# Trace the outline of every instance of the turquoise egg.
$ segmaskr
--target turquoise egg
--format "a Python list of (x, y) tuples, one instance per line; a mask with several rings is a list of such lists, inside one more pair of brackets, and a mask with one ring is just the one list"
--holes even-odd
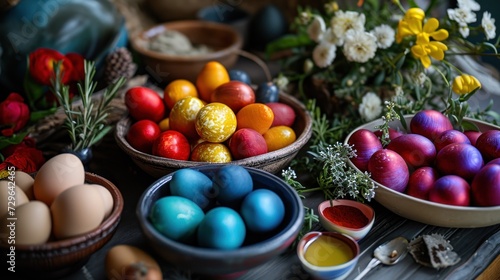
[(170, 191), (172, 195), (184, 197), (189, 199), (194, 202), (204, 210), (209, 209), (215, 203), (215, 196), (212, 187), (212, 180), (207, 176), (201, 172), (193, 169), (186, 168), (180, 169), (174, 173), (170, 182)]
[(280, 225), (284, 218), (285, 212), (284, 204), (280, 197), (273, 191), (266, 189), (257, 189), (248, 194), (243, 201), (240, 212), (248, 229), (255, 232), (267, 232), (275, 229)]
[(171, 239), (183, 242), (190, 242), (196, 239), (196, 230), (198, 226), (203, 219), (205, 215), (202, 209), (194, 202), (184, 197), (176, 196), (167, 196), (159, 199), (153, 204), (149, 217), (154, 227), (163, 235)]
[(246, 234), (246, 230), (244, 222), (240, 215), (234, 210), (227, 207), (221, 206), (211, 209), (206, 213), (204, 218), (201, 222), (198, 229), (197, 239), (200, 246), (211, 248), (228, 250), (240, 247), (244, 242)]
[(245, 196), (253, 190), (253, 183), (251, 175), (244, 167), (237, 165), (225, 165), (216, 172), (213, 178), (213, 186), (217, 200), (222, 206), (238, 207)]

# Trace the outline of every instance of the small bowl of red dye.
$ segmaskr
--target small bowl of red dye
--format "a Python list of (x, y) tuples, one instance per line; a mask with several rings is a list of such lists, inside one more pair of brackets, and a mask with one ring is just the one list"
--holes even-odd
[(345, 199), (339, 199), (335, 200), (327, 200), (319, 204), (318, 208), (320, 224), (329, 231), (342, 233), (351, 236), (354, 240), (359, 240), (366, 236), (373, 226), (375, 219), (375, 211), (371, 206), (357, 201)]

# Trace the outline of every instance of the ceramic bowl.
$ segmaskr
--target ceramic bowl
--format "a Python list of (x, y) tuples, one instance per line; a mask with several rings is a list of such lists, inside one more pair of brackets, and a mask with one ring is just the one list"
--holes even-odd
[[(337, 232), (345, 234), (350, 236), (357, 241), (361, 239), (367, 235), (371, 229), (374, 223), (375, 219), (375, 213), (374, 209), (370, 206), (366, 204), (352, 200), (344, 199), (339, 199), (337, 200), (326, 200), (319, 204), (318, 209), (318, 214), (321, 225), (327, 230), (333, 232)], [(360, 210), (368, 219), (368, 223), (364, 226), (360, 228), (356, 228), (348, 227), (341, 225), (329, 219), (325, 216), (323, 211), (327, 208), (333, 206), (337, 206), (340, 205), (344, 205), (353, 207)]]
[[(209, 21), (197, 20), (187, 20), (185, 21), (173, 21), (157, 25), (139, 33), (130, 40), (132, 48), (138, 53), (145, 65), (147, 72), (159, 83), (165, 83), (177, 79), (185, 79), (195, 82), (198, 74), (208, 61), (218, 61), (228, 69), (232, 67), (237, 61), (242, 45), (242, 37), (234, 28), (229, 25)], [(189, 56), (181, 55), (173, 55), (151, 50), (148, 46), (149, 41), (167, 30), (177, 31), (183, 34), (190, 40), (193, 45), (205, 45), (214, 50), (205, 54)]]
[[(297, 254), (303, 268), (309, 274), (315, 279), (322, 280), (341, 280), (346, 278), (353, 271), (357, 264), (360, 253), (360, 248), (357, 242), (349, 236), (338, 232), (321, 232), (313, 231), (304, 235), (299, 242), (297, 246)], [(304, 255), (312, 243), (322, 236), (327, 236), (335, 238), (346, 244), (350, 249), (353, 255), (353, 258), (346, 262), (338, 265), (328, 266), (319, 266), (311, 264)], [(323, 250), (331, 250), (331, 248), (326, 248)], [(317, 254), (325, 254), (320, 252)]]
[[(110, 181), (98, 175), (92, 173), (86, 172), (85, 179), (87, 183), (98, 184), (109, 190), (113, 198), (114, 205), (111, 213), (108, 218), (104, 220), (98, 228), (86, 234), (62, 240), (52, 241), (38, 245), (15, 245), (15, 264), (16, 272), (19, 276), (23, 275), (27, 280), (34, 276), (37, 279), (54, 279), (71, 273), (79, 269), (86, 264), (91, 255), (103, 247), (113, 236), (119, 223), (124, 204), (123, 198), (118, 188)], [(2, 244), (1, 247), (2, 255), (8, 255), (10, 245)]]
[[(246, 167), (252, 177), (254, 189), (268, 189), (279, 195), (285, 206), (285, 217), (277, 229), (268, 234), (247, 234), (244, 244), (240, 248), (229, 250), (222, 250), (199, 247), (195, 245), (189, 245), (167, 238), (156, 230), (148, 218), (150, 210), (155, 202), (160, 198), (169, 195), (170, 189), (169, 184), (173, 174), (169, 174), (159, 179), (147, 188), (139, 200), (136, 213), (141, 228), (151, 247), (167, 262), (175, 266), (201, 275), (233, 278), (243, 274), (247, 270), (259, 266), (284, 252), (295, 240), (302, 227), (304, 217), (303, 204), (296, 191), (277, 176), (255, 168)], [(220, 166), (216, 165), (206, 165), (193, 168), (202, 172), (211, 178)]]
[[(395, 191), (383, 185), (373, 181), (376, 185), (374, 199), (389, 210), (405, 218), (431, 225), (445, 227), (470, 228), (484, 227), (494, 225), (500, 223), (500, 206), (488, 207), (470, 207), (446, 205), (425, 200), (413, 197), (403, 193)], [(463, 119), (477, 125), (480, 131), (495, 130), (500, 130), (500, 127), (481, 121), (468, 118)], [(354, 130), (345, 138), (345, 144), (356, 130), (363, 129), (376, 130), (375, 127), (384, 123), (380, 118), (359, 127)], [(406, 131), (399, 120), (390, 123), (390, 127)], [(404, 120), (408, 127), (413, 115), (405, 115)], [(350, 160), (349, 165), (361, 172)]]
[[(290, 105), (295, 111), (297, 116), (294, 124), (292, 127), (298, 137), (295, 142), (281, 149), (261, 155), (233, 161), (230, 163), (251, 167), (258, 168), (275, 174), (281, 172), (291, 161), (296, 156), (299, 151), (309, 140), (312, 134), (312, 119), (310, 115), (306, 110), (304, 105), (295, 98), (286, 94), (280, 94), (280, 102)], [(181, 168), (194, 167), (208, 164), (206, 162), (201, 162), (177, 160), (160, 157), (138, 151), (131, 146), (127, 141), (125, 137), (129, 128), (133, 120), (126, 116), (117, 123), (115, 133), (115, 139), (120, 148), (128, 154), (137, 166), (153, 177), (158, 178)]]

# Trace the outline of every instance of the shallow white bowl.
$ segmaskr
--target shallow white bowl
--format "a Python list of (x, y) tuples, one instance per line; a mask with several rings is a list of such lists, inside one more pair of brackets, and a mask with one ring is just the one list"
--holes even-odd
[[(337, 232), (345, 234), (350, 236), (357, 241), (361, 239), (367, 235), (371, 229), (374, 223), (375, 219), (375, 213), (374, 209), (370, 206), (366, 204), (352, 200), (344, 199), (339, 199), (335, 200), (326, 200), (319, 204), (318, 208), (318, 212), (319, 220), (322, 226), (327, 230), (333, 232)], [(368, 219), (368, 223), (364, 227), (360, 228), (352, 228), (343, 226), (335, 223), (327, 218), (323, 215), (323, 210), (328, 207), (339, 205), (344, 205), (351, 206), (360, 210)]]
[[(388, 209), (397, 214), (408, 219), (435, 226), (466, 228), (471, 228), (484, 227), (500, 223), (500, 206), (490, 207), (469, 207), (445, 205), (413, 197), (403, 193), (395, 191), (374, 181), (377, 186), (374, 199)], [(480, 131), (495, 130), (500, 130), (500, 127), (481, 121), (468, 118), (464, 119), (473, 123), (478, 127)], [(381, 118), (361, 126), (352, 131), (345, 139), (346, 144), (354, 132), (360, 129), (367, 129), (375, 131), (377, 126), (383, 124)], [(405, 131), (399, 120), (391, 123), (391, 127)], [(413, 115), (406, 115), (405, 120), (408, 128)], [(349, 165), (361, 172), (350, 160)]]

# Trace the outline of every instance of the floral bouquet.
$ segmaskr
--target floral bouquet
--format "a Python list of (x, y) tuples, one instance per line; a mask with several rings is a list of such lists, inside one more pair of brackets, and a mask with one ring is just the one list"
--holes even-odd
[(304, 168), (315, 177), (319, 187), (307, 190), (294, 180), (294, 170), (285, 170), (282, 176), (302, 193), (314, 190), (323, 190), (327, 198), (351, 197), (361, 201), (370, 200), (374, 195), (374, 185), (369, 179), (369, 174), (360, 174), (352, 170), (346, 163), (348, 158), (356, 156), (351, 147), (340, 143), (354, 128), (379, 117), (388, 121), (400, 118), (406, 114), (413, 114), (424, 109), (436, 109), (446, 114), (458, 130), (468, 128), (463, 116), (485, 120), (496, 124), (500, 119), (498, 113), (491, 111), (491, 103), (487, 108), (473, 112), (469, 110), (468, 101), (481, 87), (482, 76), (475, 76), (460, 67), (460, 58), (466, 56), (498, 56), (497, 49), (500, 40), (496, 38), (495, 21), (487, 11), (477, 16), (481, 6), (473, 0), (458, 0), (456, 8), (449, 8), (443, 13), (435, 8), (439, 1), (431, 0), (425, 11), (409, 0), (406, 6), (395, 0), (390, 1), (360, 0), (352, 7), (343, 10), (336, 1), (330, 1), (321, 8), (300, 7), (298, 15), (292, 26), (296, 33), (282, 38), (268, 45), (268, 53), (286, 50), (291, 54), (283, 60), (283, 71), (280, 75), (295, 84), (299, 96), (307, 101), (307, 106), (313, 115), (313, 135), (308, 153), (314, 160), (307, 157), (295, 161), (298, 168)]

